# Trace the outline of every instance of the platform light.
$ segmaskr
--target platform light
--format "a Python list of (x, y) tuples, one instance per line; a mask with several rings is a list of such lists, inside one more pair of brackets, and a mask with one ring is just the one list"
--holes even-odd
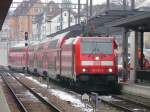
[(96, 55), (95, 60), (99, 60), (99, 57), (97, 56)]

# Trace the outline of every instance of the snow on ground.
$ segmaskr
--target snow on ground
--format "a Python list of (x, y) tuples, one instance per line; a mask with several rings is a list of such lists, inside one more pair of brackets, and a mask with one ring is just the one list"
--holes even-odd
[(27, 97), (32, 101), (36, 102), (39, 101), (33, 94), (30, 93), (32, 92), (27, 91), (24, 93), (26, 97)]
[(41, 83), (37, 80), (31, 77), (25, 77), (31, 80), (42, 87), (46, 88), (47, 86), (48, 85), (44, 84)]
[(13, 80), (17, 80), (13, 77), (12, 78)]
[(26, 75), (22, 73), (18, 73), (22, 76), (24, 76)]
[(111, 102), (112, 101), (122, 101), (117, 99), (116, 99), (111, 96), (100, 96), (99, 98), (103, 100)]
[[(49, 91), (52, 95), (56, 95), (54, 96), (61, 98), (59, 99), (71, 102), (71, 105), (72, 103), (74, 107), (79, 107), (80, 108), (85, 112), (92, 112), (93, 110), (91, 106), (90, 105), (86, 105), (86, 106), (85, 108), (85, 104), (81, 102), (81, 100), (76, 98), (76, 97), (71, 94), (68, 93), (60, 90), (53, 89), (49, 89)], [(31, 80), (36, 83), (42, 87), (47, 88), (47, 85), (45, 84), (40, 83), (39, 81), (31, 77), (25, 77), (28, 78), (30, 80)]]
[(49, 99), (41, 94), (42, 93), (38, 93), (41, 97), (42, 95), (42, 99), (43, 98), (47, 101), (49, 101)]
[(68, 101), (70, 101), (73, 105), (73, 106), (81, 108), (83, 111), (88, 112), (92, 112), (93, 110), (91, 106), (89, 104), (88, 107), (85, 108), (85, 104), (81, 102), (81, 100), (76, 98), (76, 97), (68, 93), (58, 90), (54, 89), (51, 89), (48, 91), (52, 92), (50, 93), (58, 97), (63, 100)]

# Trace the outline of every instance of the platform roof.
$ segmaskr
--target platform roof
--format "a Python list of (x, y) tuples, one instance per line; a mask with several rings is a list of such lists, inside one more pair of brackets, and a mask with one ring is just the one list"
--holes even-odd
[(150, 12), (143, 12), (143, 13), (135, 15), (134, 15), (121, 19), (108, 23), (105, 24), (106, 27), (123, 27), (129, 29), (135, 30), (137, 31), (150, 32)]
[(12, 2), (12, 0), (0, 0), (0, 30), (1, 30), (3, 23), (6, 17), (10, 6)]

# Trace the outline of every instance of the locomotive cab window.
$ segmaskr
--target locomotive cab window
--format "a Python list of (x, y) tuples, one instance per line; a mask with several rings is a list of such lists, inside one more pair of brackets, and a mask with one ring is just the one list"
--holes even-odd
[(113, 52), (112, 41), (104, 41), (106, 40), (101, 41), (95, 40), (94, 39), (89, 41), (88, 40), (84, 41), (81, 41), (81, 53), (84, 54), (112, 54)]

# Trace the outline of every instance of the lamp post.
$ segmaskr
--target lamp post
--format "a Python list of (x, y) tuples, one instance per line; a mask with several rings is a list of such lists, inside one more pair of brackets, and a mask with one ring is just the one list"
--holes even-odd
[(49, 26), (50, 24), (50, 30), (49, 28), (50, 33), (48, 34), (51, 34), (51, 24), (52, 21), (50, 20), (46, 21), (49, 23), (50, 23)]
[(78, 0), (78, 24), (80, 24), (80, 0)]

